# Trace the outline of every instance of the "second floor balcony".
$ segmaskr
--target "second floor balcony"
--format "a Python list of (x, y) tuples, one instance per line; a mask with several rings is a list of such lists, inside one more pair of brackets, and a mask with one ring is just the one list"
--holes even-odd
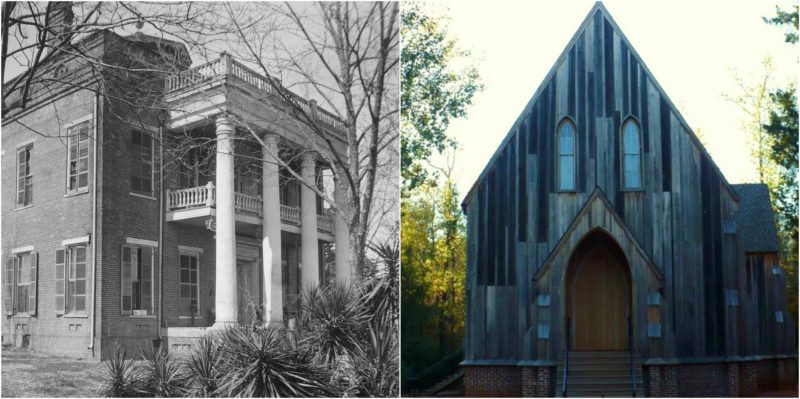
[[(210, 181), (207, 185), (177, 190), (167, 190), (166, 219), (171, 222), (182, 222), (190, 224), (202, 225), (205, 220), (215, 216), (215, 186)], [(234, 201), (237, 225), (261, 226), (262, 222), (262, 213), (263, 205), (261, 196), (252, 196), (236, 192)], [(280, 204), (280, 211), (282, 229), (292, 231), (301, 226), (301, 207)], [(323, 215), (317, 214), (317, 230), (324, 233), (333, 234), (334, 230), (334, 216), (332, 211), (326, 211)]]

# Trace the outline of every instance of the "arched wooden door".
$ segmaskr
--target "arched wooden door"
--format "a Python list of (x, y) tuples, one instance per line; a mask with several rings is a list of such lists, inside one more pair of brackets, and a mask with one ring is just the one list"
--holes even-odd
[(577, 351), (601, 351), (628, 350), (628, 331), (627, 320), (631, 295), (626, 259), (621, 251), (608, 236), (590, 237), (580, 244), (570, 263), (568, 278), (568, 313), (570, 317), (571, 349)]

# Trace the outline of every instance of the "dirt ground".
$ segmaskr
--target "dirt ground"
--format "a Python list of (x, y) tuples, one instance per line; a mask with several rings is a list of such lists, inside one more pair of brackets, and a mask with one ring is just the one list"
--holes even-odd
[(98, 381), (98, 372), (106, 367), (97, 360), (81, 360), (73, 358), (61, 357), (17, 349), (2, 348), (2, 377), (0, 381), (0, 394), (3, 398), (14, 397), (96, 397), (99, 386)]

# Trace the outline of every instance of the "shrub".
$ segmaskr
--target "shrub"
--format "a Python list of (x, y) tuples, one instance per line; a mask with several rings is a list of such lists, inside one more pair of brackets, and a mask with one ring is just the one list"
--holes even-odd
[(232, 397), (299, 397), (334, 396), (328, 385), (329, 377), (326, 369), (315, 364), (298, 350), (291, 348), (283, 332), (277, 329), (263, 328), (230, 327), (221, 332), (216, 341), (220, 346), (220, 360), (219, 367), (221, 375), (216, 393), (221, 396)]
[(206, 336), (199, 339), (193, 347), (189, 360), (187, 362), (187, 367), (191, 375), (192, 381), (193, 395), (200, 397), (213, 397), (217, 389), (217, 383), (220, 377), (220, 371), (219, 367), (220, 355), (219, 347), (215, 341), (210, 336)]
[(339, 357), (356, 352), (359, 348), (359, 342), (365, 337), (367, 324), (371, 316), (369, 309), (364, 303), (358, 291), (351, 286), (334, 283), (325, 288), (313, 287), (304, 291), (301, 303), (301, 310), (298, 328), (300, 337), (299, 345), (309, 351), (316, 359), (325, 364), (333, 365)]
[(143, 394), (142, 387), (142, 376), (135, 363), (132, 359), (127, 358), (126, 351), (117, 345), (108, 360), (104, 361), (106, 368), (101, 371), (99, 377), (101, 387), (99, 393), (100, 396), (109, 397), (135, 397)]
[(175, 360), (167, 351), (163, 345), (156, 349), (150, 346), (147, 349), (141, 350), (144, 360), (142, 371), (143, 373), (143, 390), (146, 395), (154, 397), (179, 397), (185, 395), (188, 391), (188, 382), (189, 378), (180, 363)]
[(356, 366), (356, 395), (364, 397), (397, 397), (399, 393), (399, 368), (398, 364), (399, 356), (397, 333), (391, 314), (387, 313), (382, 315), (377, 315), (370, 324), (368, 338), (360, 351), (354, 356), (353, 361)]

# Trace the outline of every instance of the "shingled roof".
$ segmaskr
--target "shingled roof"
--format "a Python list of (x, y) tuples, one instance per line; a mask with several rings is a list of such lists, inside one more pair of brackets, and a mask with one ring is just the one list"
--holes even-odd
[(778, 252), (780, 247), (778, 240), (775, 222), (775, 216), (771, 206), (769, 194), (767, 186), (763, 184), (733, 184), (732, 186), (740, 198), (740, 207), (735, 219), (740, 238), (740, 242), (745, 252)]

